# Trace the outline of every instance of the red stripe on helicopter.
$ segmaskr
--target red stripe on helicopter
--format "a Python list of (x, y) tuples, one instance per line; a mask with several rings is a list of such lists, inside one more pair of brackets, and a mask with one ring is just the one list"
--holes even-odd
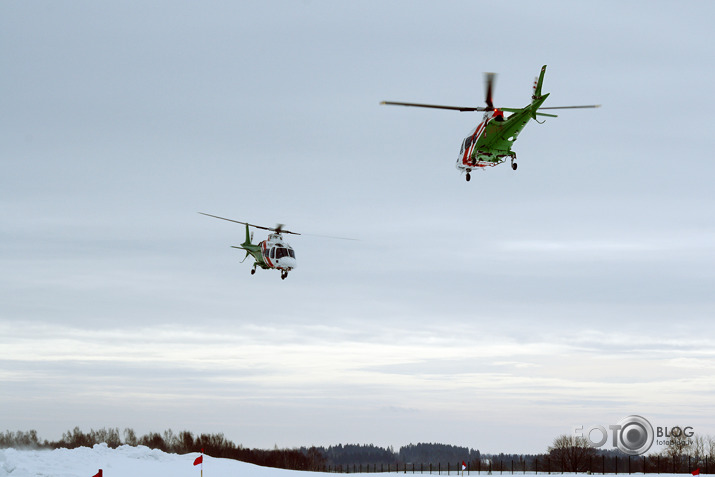
[(462, 161), (464, 165), (469, 166), (469, 158), (471, 157), (473, 149), (476, 145), (477, 139), (485, 127), (488, 120), (485, 120), (477, 126), (473, 135), (470, 147), (466, 148)]
[[(275, 267), (270, 260), (269, 255), (268, 253), (263, 253), (263, 258), (264, 260), (270, 268), (275, 268)], [(261, 244), (262, 251), (266, 251), (266, 241), (262, 241)]]

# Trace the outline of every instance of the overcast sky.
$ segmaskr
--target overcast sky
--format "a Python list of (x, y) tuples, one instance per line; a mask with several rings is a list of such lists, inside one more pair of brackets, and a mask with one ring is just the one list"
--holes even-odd
[[(715, 434), (715, 206), (713, 146), (715, 6), (711, 1), (463, 2), (305, 0), (301, 2), (204, 1), (102, 2), (4, 1), (0, 10), (0, 430), (35, 430), (49, 440), (72, 428), (131, 427), (139, 433), (169, 429), (216, 433), (249, 447), (369, 443), (398, 446), (420, 442), (443, 442), (493, 452), (538, 452), (576, 425), (613, 424), (629, 414), (643, 415), (656, 426), (691, 425), (698, 433)], [(531, 121), (515, 144), (518, 172), (505, 164), (465, 179), (454, 166), (462, 139), (482, 118), (476, 113), (379, 106), (381, 99), (482, 107), (485, 71), (498, 72), (494, 96), (498, 106), (521, 107), (529, 103), (533, 79), (546, 63), (547, 106), (600, 103), (602, 109), (565, 111), (541, 125)], [(355, 242), (306, 235), (286, 237), (296, 250), (298, 266), (284, 282), (276, 271), (259, 270), (253, 277), (242, 253), (229, 247), (243, 241), (243, 227), (196, 214), (203, 212), (304, 233), (355, 237)]]

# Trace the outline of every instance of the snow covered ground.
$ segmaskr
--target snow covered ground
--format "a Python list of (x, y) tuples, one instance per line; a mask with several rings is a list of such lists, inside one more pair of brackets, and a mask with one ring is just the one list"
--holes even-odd
[[(83, 447), (74, 449), (32, 450), (0, 449), (0, 477), (91, 477), (97, 474), (99, 469), (103, 469), (103, 477), (185, 477), (200, 477), (201, 467), (192, 464), (200, 454), (196, 453), (181, 455), (171, 454), (141, 446), (136, 447), (122, 446), (116, 449), (111, 449), (105, 444), (100, 444), (91, 448)], [(297, 475), (295, 471), (263, 467), (230, 459), (213, 458), (205, 455), (203, 459), (203, 475), (207, 477), (221, 476), (272, 477), (288, 477)], [(325, 477), (330, 474), (312, 472), (299, 472), (298, 477)], [(658, 474), (659, 477), (684, 477), (690, 474)], [(450, 475), (459, 475), (453, 471)], [(448, 474), (443, 471), (442, 475)]]
[[(38, 476), (67, 477), (91, 477), (97, 474), (99, 469), (103, 469), (103, 477), (185, 477), (200, 477), (200, 466), (194, 466), (193, 462), (201, 454), (195, 453), (181, 455), (171, 454), (141, 446), (136, 447), (124, 446), (114, 449), (110, 448), (105, 444), (100, 444), (91, 448), (83, 447), (74, 449), (32, 450), (0, 449), (0, 477), (34, 477)], [(229, 459), (213, 458), (205, 455), (203, 459), (203, 473), (206, 477), (223, 476), (287, 477), (292, 471), (262, 467)], [(325, 474), (302, 472), (300, 477), (320, 476), (325, 477)]]

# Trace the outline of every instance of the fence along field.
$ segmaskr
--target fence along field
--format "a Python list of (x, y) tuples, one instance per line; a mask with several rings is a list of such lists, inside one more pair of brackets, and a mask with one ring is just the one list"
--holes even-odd
[(501, 474), (553, 474), (576, 473), (599, 474), (689, 474), (694, 475), (709, 474), (711, 462), (708, 456), (697, 460), (689, 456), (675, 457), (671, 458), (659, 455), (649, 456), (613, 456), (601, 455), (591, 457), (582, 465), (575, 469), (569, 466), (564, 460), (551, 458), (547, 456), (521, 459), (497, 460), (486, 459), (482, 461), (459, 463), (416, 464), (412, 463), (379, 464), (365, 465), (360, 464), (331, 466), (327, 465), (317, 471), (337, 473), (396, 473), (461, 475), (482, 474), (490, 475)]

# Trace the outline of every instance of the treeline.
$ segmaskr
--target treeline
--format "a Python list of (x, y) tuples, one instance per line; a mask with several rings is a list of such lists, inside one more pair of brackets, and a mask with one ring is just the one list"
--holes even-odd
[(70, 431), (65, 432), (58, 441), (41, 440), (35, 430), (0, 433), (0, 448), (37, 449), (46, 449), (88, 447), (103, 443), (112, 448), (123, 445), (136, 446), (140, 445), (170, 453), (183, 454), (203, 450), (206, 454), (214, 457), (229, 458), (264, 466), (298, 470), (321, 470), (361, 466), (380, 469), (381, 465), (388, 469), (398, 466), (429, 464), (456, 465), (464, 461), (469, 463), (470, 468), (486, 469), (492, 463), (526, 462), (531, 463), (546, 456), (524, 455), (482, 455), (477, 449), (436, 443), (422, 443), (405, 445), (396, 451), (390, 446), (386, 448), (373, 445), (343, 444), (326, 447), (303, 447), (295, 449), (278, 449), (266, 450), (245, 448), (230, 441), (222, 434), (205, 434), (195, 435), (188, 431), (176, 433), (169, 429), (162, 433), (152, 432), (138, 436), (133, 429), (104, 428), (85, 432), (76, 427)]
[(427, 444), (421, 443), (402, 446), (399, 451), (399, 458), (402, 463), (419, 463), (442, 462), (475, 462), (481, 459), (480, 451), (464, 447), (433, 443)]
[(136, 446), (140, 445), (170, 453), (183, 454), (203, 450), (206, 454), (214, 457), (229, 458), (264, 466), (300, 470), (319, 470), (355, 465), (388, 467), (409, 464), (476, 462), (482, 458), (479, 451), (465, 447), (434, 443), (409, 444), (396, 451), (391, 447), (384, 448), (373, 445), (343, 444), (326, 447), (304, 447), (292, 449), (278, 449), (266, 450), (245, 448), (230, 441), (222, 433), (193, 435), (189, 430), (176, 433), (169, 429), (162, 433), (152, 432), (139, 436), (131, 429), (105, 428), (83, 432), (78, 426), (70, 431), (65, 432), (58, 441), (41, 440), (35, 430), (0, 433), (0, 448), (45, 449), (88, 447), (103, 443), (112, 448), (123, 445)]
[(379, 447), (372, 445), (365, 445), (349, 444), (345, 445), (339, 444), (339, 445), (327, 447), (317, 447), (316, 449), (324, 456), (325, 464), (332, 467), (350, 465), (391, 465), (397, 463), (397, 457), (393, 450)]
[(86, 433), (76, 427), (72, 430), (64, 433), (59, 441), (40, 440), (35, 430), (0, 433), (0, 448), (37, 449), (47, 449), (89, 447), (103, 443), (112, 448), (122, 445), (136, 446), (140, 445), (170, 453), (183, 454), (202, 451), (211, 457), (228, 458), (263, 466), (297, 470), (320, 470), (325, 466), (325, 460), (321, 453), (314, 448), (302, 449), (281, 449), (265, 450), (244, 448), (225, 438), (223, 434), (202, 434), (194, 436), (190, 431), (183, 431), (176, 434), (170, 429), (161, 434), (152, 432), (138, 437), (133, 429), (125, 429), (121, 434), (118, 428), (91, 430)]
[(405, 445), (395, 452), (392, 447), (384, 448), (371, 445), (350, 444), (316, 448), (325, 458), (325, 463), (331, 467), (351, 465), (376, 466), (393, 466), (397, 464), (446, 463), (455, 463), (465, 461), (475, 461), (480, 459), (480, 451), (469, 448), (435, 443), (420, 443)]
[(106, 428), (84, 432), (76, 427), (56, 441), (41, 440), (35, 430), (0, 433), (0, 448), (35, 449), (46, 449), (88, 447), (104, 443), (113, 449), (122, 445), (137, 446), (141, 445), (169, 453), (183, 454), (202, 451), (213, 457), (228, 458), (263, 466), (297, 470), (327, 471), (363, 469), (371, 471), (430, 468), (439, 469), (460, 468), (463, 460), (471, 471), (516, 471), (561, 472), (586, 471), (599, 472), (655, 471), (688, 469), (693, 465), (710, 464), (715, 444), (701, 448), (696, 445), (705, 441), (696, 437), (692, 438), (694, 453), (684, 447), (677, 452), (630, 459), (618, 450), (595, 449), (568, 436), (559, 436), (544, 454), (483, 454), (471, 448), (436, 443), (409, 444), (396, 451), (391, 447), (384, 448), (373, 445), (343, 444), (326, 447), (308, 447), (266, 450), (245, 448), (230, 441), (222, 433), (195, 435), (188, 431), (174, 433), (171, 429), (162, 433), (152, 432), (139, 436), (131, 429)]

